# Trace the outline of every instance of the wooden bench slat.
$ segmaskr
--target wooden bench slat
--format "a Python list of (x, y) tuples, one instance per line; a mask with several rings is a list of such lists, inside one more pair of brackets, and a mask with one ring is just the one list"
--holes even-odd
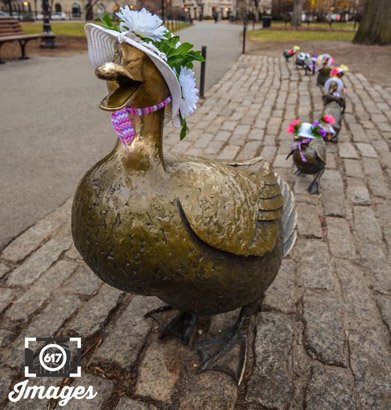
[(42, 34), (32, 34), (28, 35), (21, 35), (23, 36), (14, 35), (5, 37), (1, 37), (0, 35), (0, 43), (12, 41), (23, 40), (25, 39), (28, 40), (42, 37)]
[(10, 30), (5, 28), (1, 28), (0, 26), (0, 33), (6, 34), (11, 33), (19, 34), (23, 34), (25, 33), (21, 30)]
[(23, 31), (19, 21), (13, 18), (6, 17), (4, 18), (0, 18), (0, 43), (9, 42), (9, 41), (28, 40), (42, 37), (42, 34), (25, 34)]

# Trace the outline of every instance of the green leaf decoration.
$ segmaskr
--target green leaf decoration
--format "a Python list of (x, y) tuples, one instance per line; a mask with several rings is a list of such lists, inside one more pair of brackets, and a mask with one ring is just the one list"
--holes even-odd
[(180, 136), (180, 140), (183, 140), (186, 136), (189, 131), (186, 120), (181, 116), (180, 117), (181, 127)]
[(114, 25), (111, 17), (108, 13), (104, 13), (102, 17), (100, 19), (102, 23), (103, 27), (105, 27), (105, 28), (117, 31), (121, 31), (120, 30), (118, 25)]
[(170, 31), (168, 29), (165, 35), (165, 39), (158, 41), (152, 41), (148, 39), (143, 39), (150, 42), (160, 51), (166, 54), (167, 58), (167, 64), (171, 67), (179, 74), (181, 67), (193, 68), (193, 61), (197, 61), (201, 62), (205, 60), (202, 55), (199, 51), (192, 50), (193, 45), (187, 42), (178, 45), (179, 41), (179, 36), (176, 36)]

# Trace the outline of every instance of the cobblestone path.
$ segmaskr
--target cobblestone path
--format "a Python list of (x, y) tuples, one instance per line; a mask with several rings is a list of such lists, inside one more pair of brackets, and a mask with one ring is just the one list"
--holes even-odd
[[(94, 400), (82, 402), (74, 400), (65, 408), (74, 409), (252, 409), (391, 409), (391, 369), (390, 340), (391, 318), (391, 275), (390, 264), (391, 226), (390, 183), (391, 173), (391, 95), (379, 85), (372, 85), (360, 74), (348, 74), (346, 81), (348, 92), (347, 109), (339, 144), (328, 146), (327, 170), (322, 180), (322, 193), (319, 197), (306, 194), (309, 177), (293, 177), (292, 161), (284, 161), (291, 142), (285, 131), (288, 122), (297, 116), (309, 119), (317, 118), (322, 107), (321, 95), (314, 78), (305, 77), (291, 65), (275, 58), (243, 56), (216, 86), (212, 87), (206, 100), (191, 120), (191, 134), (178, 144), (178, 132), (166, 127), (166, 143), (171, 151), (226, 160), (249, 158), (259, 154), (274, 164), (275, 170), (293, 185), (297, 203), (299, 239), (290, 257), (285, 260), (277, 278), (267, 293), (262, 313), (258, 317), (248, 373), (239, 389), (226, 374), (211, 371), (197, 376), (197, 357), (192, 351), (175, 340), (159, 341), (156, 322), (142, 318), (145, 312), (162, 304), (159, 300), (124, 294), (104, 284), (86, 268), (72, 245), (69, 220), (71, 200), (16, 238), (1, 254), (0, 332), (1, 354), (0, 377), (0, 407), (6, 404), (6, 395), (11, 385), (22, 379), (24, 336), (63, 335), (81, 335), (83, 339), (83, 376), (79, 379), (30, 379), (30, 384), (52, 384), (93, 385), (99, 394)], [(6, 408), (42, 409), (47, 405), (60, 408), (57, 403), (36, 400), (7, 404)], [(232, 323), (232, 313), (215, 317), (210, 331), (215, 333)]]

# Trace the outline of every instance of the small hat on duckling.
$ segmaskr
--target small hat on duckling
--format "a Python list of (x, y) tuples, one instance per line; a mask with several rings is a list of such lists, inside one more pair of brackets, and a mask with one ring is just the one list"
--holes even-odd
[(326, 53), (322, 53), (324, 54), (320, 54), (317, 59), (318, 66), (324, 66), (322, 65), (332, 66), (334, 62), (334, 59), (330, 54)]
[(288, 125), (287, 132), (293, 134), (295, 139), (313, 139), (318, 138), (322, 139), (327, 135), (327, 131), (321, 121), (315, 121), (312, 123), (305, 122), (301, 122), (299, 119), (295, 119)]
[(330, 76), (335, 77), (342, 77), (345, 73), (349, 71), (348, 67), (345, 65), (341, 65), (337, 67), (335, 67), (333, 68), (330, 73)]
[(324, 90), (325, 94), (330, 94), (339, 97), (344, 88), (344, 84), (341, 78), (337, 76), (332, 76), (327, 79), (324, 85)]

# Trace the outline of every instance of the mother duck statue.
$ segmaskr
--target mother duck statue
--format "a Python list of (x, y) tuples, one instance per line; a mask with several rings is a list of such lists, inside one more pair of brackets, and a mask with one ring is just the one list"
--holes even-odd
[[(100, 104), (101, 109), (112, 112), (112, 124), (119, 138), (113, 150), (89, 170), (82, 179), (75, 194), (72, 213), (72, 230), (75, 246), (93, 272), (109, 285), (130, 293), (158, 297), (168, 305), (158, 310), (176, 309), (178, 314), (161, 329), (161, 336), (175, 335), (188, 344), (197, 338), (197, 325), (210, 316), (241, 308), (238, 318), (228, 333), (194, 344), (201, 357), (200, 371), (222, 369), (241, 382), (247, 355), (247, 338), (251, 330), (250, 319), (258, 310), (264, 293), (277, 275), (282, 259), (292, 249), (296, 236), (296, 216), (292, 193), (287, 184), (275, 175), (270, 165), (258, 159), (232, 164), (185, 157), (170, 157), (163, 154), (163, 128), (166, 105), (171, 105), (173, 124), (182, 128), (181, 137), (186, 133), (186, 117), (196, 109), (197, 97), (192, 62), (202, 57), (187, 43), (183, 43), (163, 26), (161, 19), (145, 10), (133, 11), (124, 5), (118, 13), (120, 24), (117, 28), (106, 18), (106, 27), (90, 24), (86, 25), (90, 60), (99, 79), (106, 80), (109, 93)], [(224, 360), (233, 349), (238, 352), (235, 360)]]

